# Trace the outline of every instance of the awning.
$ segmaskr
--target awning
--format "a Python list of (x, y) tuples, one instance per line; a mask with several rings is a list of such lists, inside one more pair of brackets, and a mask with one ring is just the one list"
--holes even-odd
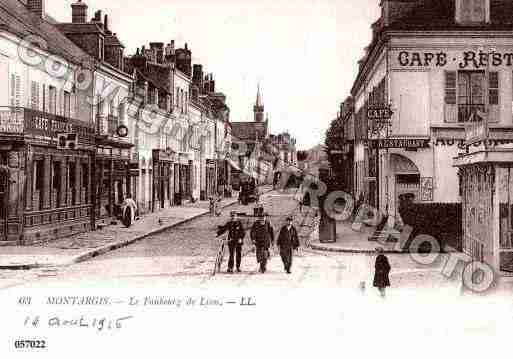
[(228, 163), (235, 169), (239, 171), (241, 171), (240, 167), (232, 160), (231, 159), (227, 159)]

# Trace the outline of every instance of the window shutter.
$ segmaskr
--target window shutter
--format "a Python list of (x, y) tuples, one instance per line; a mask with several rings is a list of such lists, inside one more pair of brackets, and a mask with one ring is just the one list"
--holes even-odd
[(489, 84), (488, 88), (489, 94), (488, 93), (489, 99), (489, 121), (499, 121), (499, 73), (495, 71), (489, 73)]
[(10, 105), (13, 107), (17, 106), (16, 105), (16, 76), (15, 74), (11, 74), (10, 85)]
[(445, 122), (457, 122), (457, 71), (445, 71), (445, 96), (444, 100), (445, 104)]
[(22, 107), (22, 94), (21, 81), (21, 77), (18, 75), (16, 75), (15, 78), (15, 92), (16, 90), (15, 97), (15, 106), (18, 107)]
[(40, 110), (39, 103), (40, 103), (39, 94), (39, 83), (35, 81), (32, 81), (31, 84), (31, 108), (38, 111)]

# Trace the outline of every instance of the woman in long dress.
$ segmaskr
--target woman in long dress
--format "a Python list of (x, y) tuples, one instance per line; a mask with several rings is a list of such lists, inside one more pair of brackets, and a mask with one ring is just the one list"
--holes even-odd
[(383, 248), (376, 248), (377, 255), (375, 263), (375, 272), (373, 284), (374, 287), (377, 287), (380, 293), (383, 298), (385, 297), (385, 293), (386, 287), (389, 287), (390, 285), (389, 275), (391, 268), (387, 257), (383, 254), (384, 252)]

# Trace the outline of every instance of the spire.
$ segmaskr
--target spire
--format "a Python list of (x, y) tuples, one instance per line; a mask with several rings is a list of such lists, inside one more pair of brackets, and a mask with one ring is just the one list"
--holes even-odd
[(257, 86), (257, 91), (256, 106), (259, 107), (263, 107), (262, 94), (261, 96), (260, 86), (259, 82)]

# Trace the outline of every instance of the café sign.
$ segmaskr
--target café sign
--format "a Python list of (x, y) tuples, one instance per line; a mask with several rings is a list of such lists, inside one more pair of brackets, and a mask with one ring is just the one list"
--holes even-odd
[(23, 134), (24, 130), (24, 115), (22, 111), (2, 110), (0, 113), (0, 133), (6, 133)]
[(379, 121), (383, 121), (388, 120), (392, 117), (393, 113), (388, 105), (382, 105), (384, 106), (376, 107), (371, 107), (367, 109), (367, 118), (368, 120)]

